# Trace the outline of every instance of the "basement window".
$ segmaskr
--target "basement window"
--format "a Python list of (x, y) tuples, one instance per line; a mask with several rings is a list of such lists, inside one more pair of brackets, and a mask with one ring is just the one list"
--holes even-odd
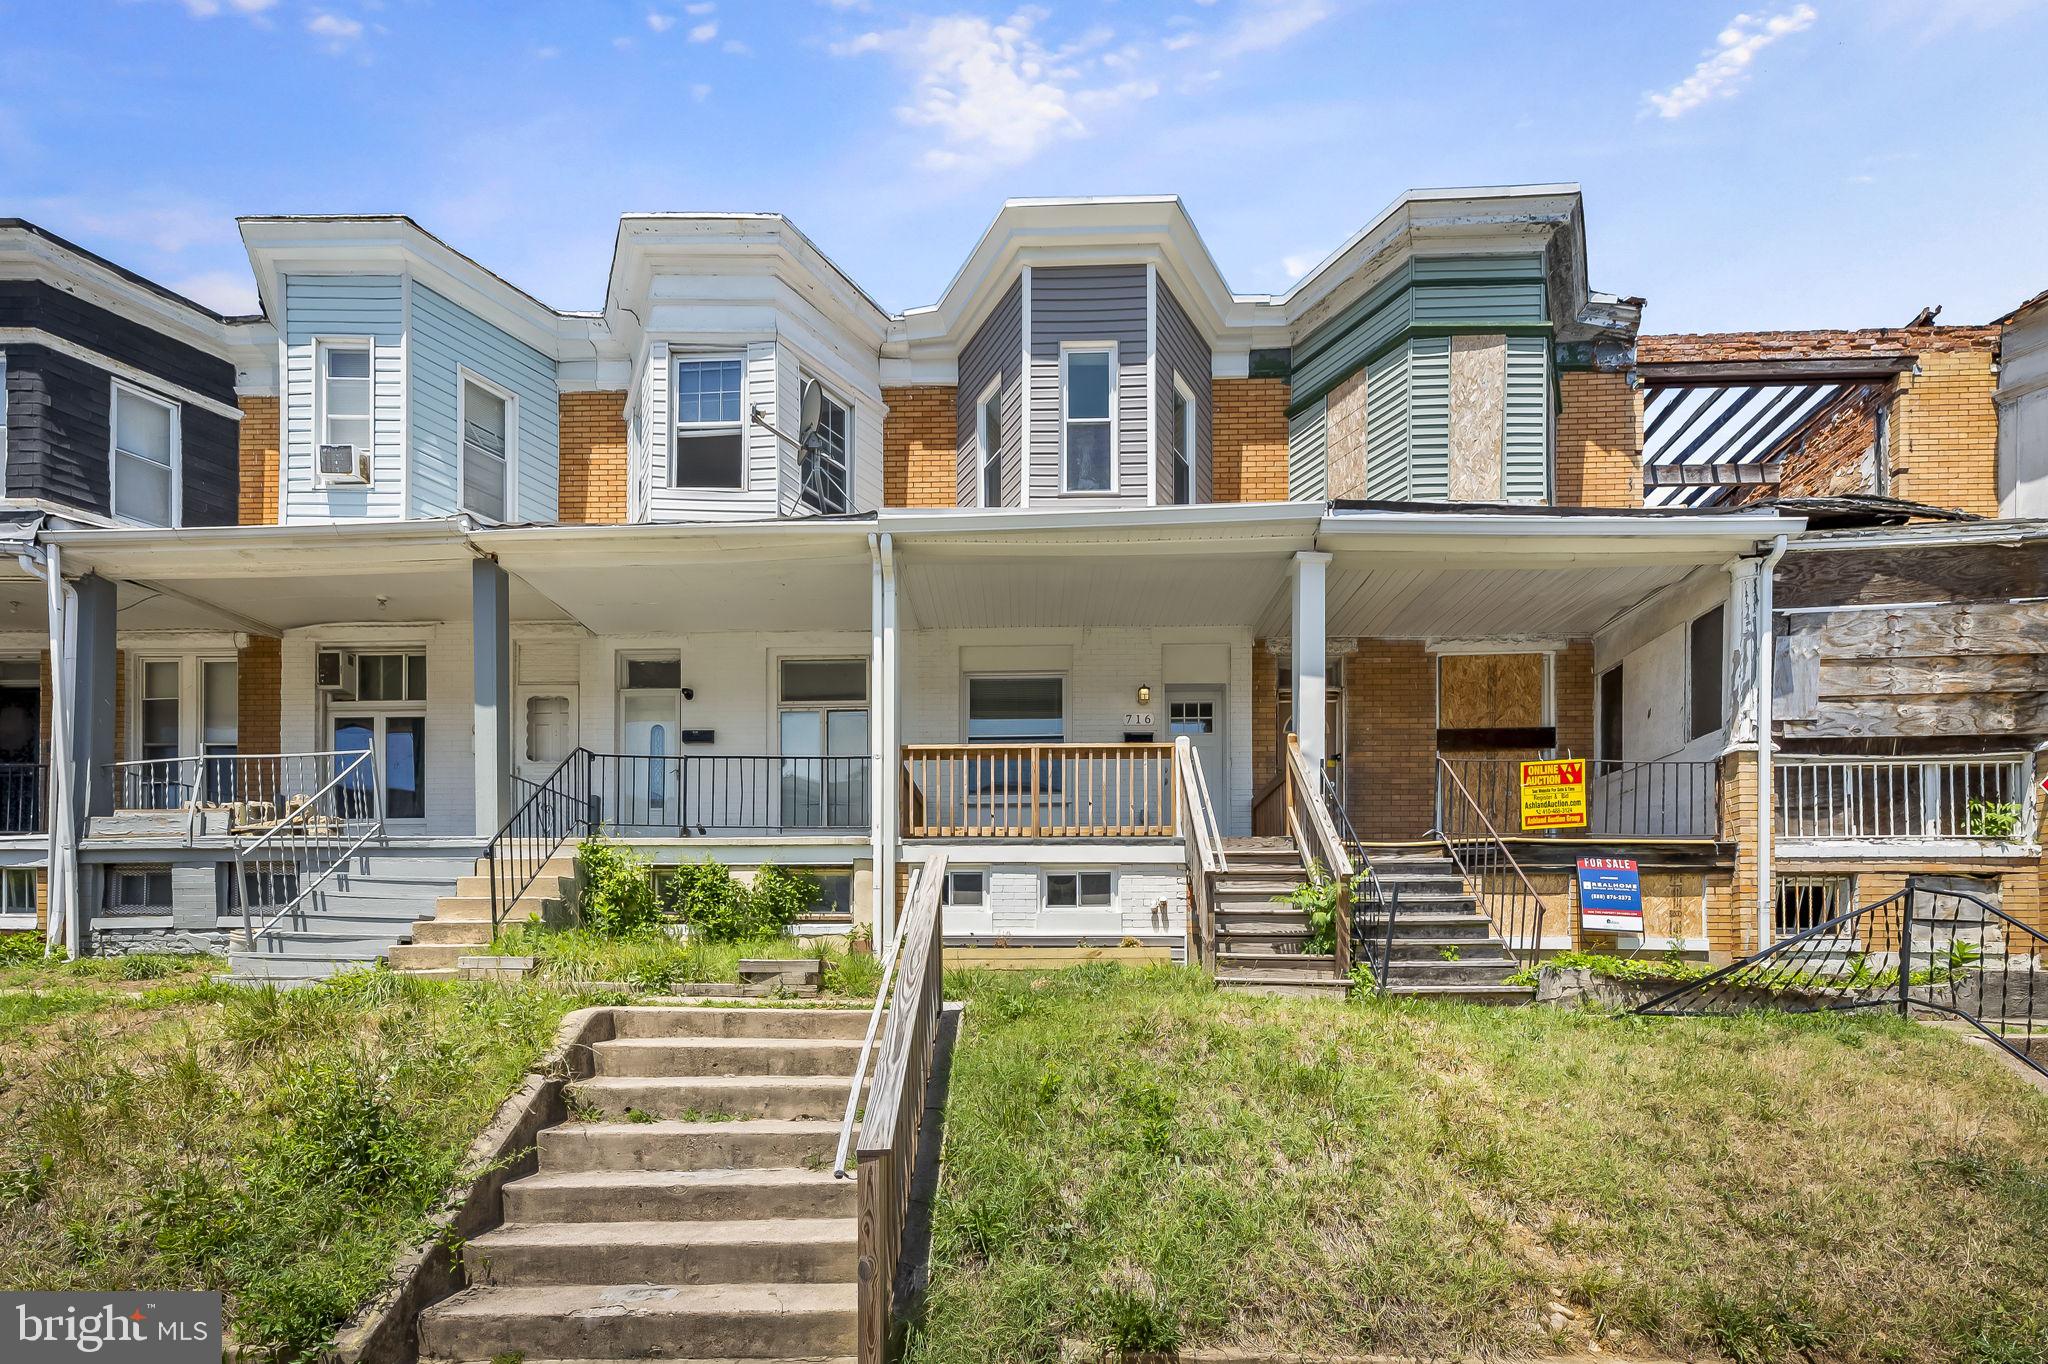
[(37, 871), (26, 868), (10, 868), (0, 871), (0, 915), (34, 917), (37, 912)]
[(1114, 908), (1113, 873), (1092, 872), (1048, 873), (1045, 878), (1045, 904), (1047, 908)]
[(948, 872), (945, 887), (944, 904), (949, 907), (970, 908), (983, 908), (986, 902), (986, 871), (953, 870)]
[(109, 867), (106, 872), (103, 911), (109, 915), (144, 915), (169, 913), (172, 908), (172, 869), (166, 864), (122, 864)]
[(1845, 875), (1785, 876), (1776, 878), (1773, 923), (1774, 938), (1781, 940), (1816, 927), (1848, 911), (1854, 903), (1854, 877)]

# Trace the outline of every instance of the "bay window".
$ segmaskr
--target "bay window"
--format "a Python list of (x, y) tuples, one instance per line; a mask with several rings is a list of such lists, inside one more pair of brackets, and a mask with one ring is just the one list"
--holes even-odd
[(671, 485), (678, 488), (737, 491), (746, 489), (745, 436), (742, 414), (744, 361), (736, 357), (677, 359), (673, 365), (673, 419)]
[(1113, 411), (1116, 365), (1115, 345), (1069, 347), (1061, 353), (1061, 442), (1064, 491), (1071, 493), (1105, 493), (1113, 491), (1115, 421)]

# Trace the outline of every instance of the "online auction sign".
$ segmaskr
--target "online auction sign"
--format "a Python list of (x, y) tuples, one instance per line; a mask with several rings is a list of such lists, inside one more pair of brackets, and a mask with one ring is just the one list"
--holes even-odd
[(1583, 759), (1524, 761), (1520, 765), (1520, 799), (1521, 827), (1523, 831), (1585, 827), (1588, 823), (1586, 774), (1587, 762)]

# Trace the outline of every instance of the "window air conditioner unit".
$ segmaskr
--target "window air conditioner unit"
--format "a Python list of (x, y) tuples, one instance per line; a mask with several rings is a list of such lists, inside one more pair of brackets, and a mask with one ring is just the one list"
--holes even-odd
[(316, 686), (318, 690), (337, 700), (353, 700), (357, 692), (357, 655), (351, 651), (335, 650), (320, 650), (316, 656)]
[(371, 452), (366, 448), (350, 444), (321, 444), (318, 448), (318, 471), (324, 482), (333, 483), (367, 485), (371, 483)]

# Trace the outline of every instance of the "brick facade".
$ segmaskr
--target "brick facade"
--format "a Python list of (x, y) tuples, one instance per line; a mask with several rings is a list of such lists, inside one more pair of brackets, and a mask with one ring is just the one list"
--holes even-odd
[(1213, 499), (1217, 502), (1284, 501), (1288, 496), (1288, 433), (1287, 408), (1290, 389), (1285, 379), (1212, 379), (1213, 426), (1212, 447)]
[(883, 389), (883, 398), (889, 409), (883, 436), (883, 470), (884, 506), (891, 508), (935, 508), (957, 506), (957, 389), (951, 385), (918, 385)]
[(1993, 517), (1998, 515), (1996, 376), (1995, 328), (1943, 329), (1993, 333), (1981, 345), (1921, 353), (1918, 373), (1898, 376), (1891, 439), (1892, 496)]
[(1643, 505), (1642, 457), (1643, 441), (1643, 410), (1640, 390), (1631, 387), (1626, 374), (1601, 371), (1563, 371), (1558, 375), (1560, 410), (1557, 414), (1553, 500), (1556, 505), (1579, 507), (1638, 507)]
[(243, 754), (282, 753), (281, 640), (272, 637), (254, 636), (238, 656), (237, 681), (238, 717), (237, 747)]
[(559, 452), (558, 518), (563, 524), (624, 524), (628, 519), (628, 438), (624, 412), (627, 396), (621, 392), (565, 392), (560, 395), (558, 426)]
[(1418, 838), (1435, 824), (1436, 674), (1434, 657), (1420, 640), (1365, 640), (1344, 660), (1345, 784), (1347, 810), (1360, 836), (1368, 840), (1402, 840)]
[(239, 429), (239, 484), (238, 523), (245, 525), (270, 525), (278, 523), (280, 502), (280, 400), (273, 396), (244, 396), (238, 401), (243, 415)]

